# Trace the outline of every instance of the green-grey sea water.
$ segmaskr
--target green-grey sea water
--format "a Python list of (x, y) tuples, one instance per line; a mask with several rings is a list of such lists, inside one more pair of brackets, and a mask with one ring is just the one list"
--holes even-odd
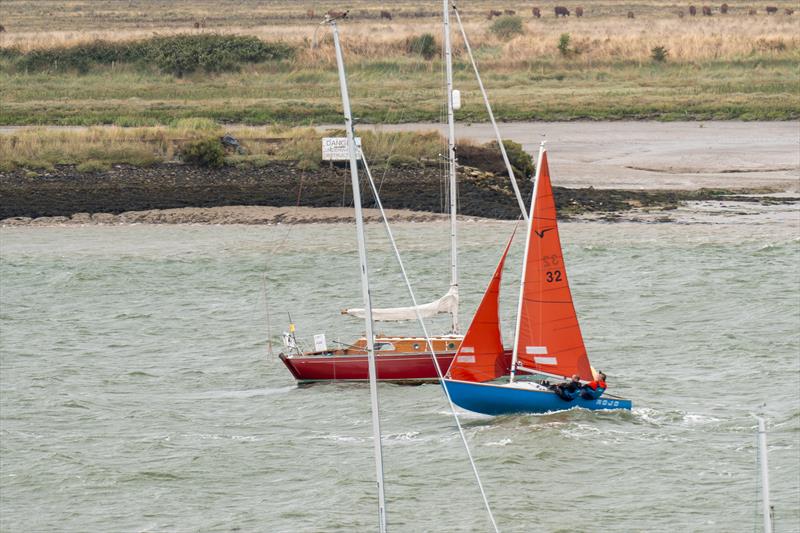
[[(301, 337), (325, 331), (329, 339), (349, 340), (364, 330), (359, 320), (340, 316), (340, 308), (361, 303), (352, 225), (294, 226), (158, 226), (3, 228), (0, 234), (0, 525), (2, 532), (277, 531), (371, 531), (378, 527), (368, 392), (364, 385), (343, 383), (298, 387), (266, 342), (278, 343), (291, 311)], [(800, 531), (800, 221), (796, 207), (777, 207), (754, 214), (725, 214), (670, 224), (566, 222), (561, 231), (573, 294), (592, 363), (609, 374), (610, 391), (634, 399), (633, 412), (567, 412), (538, 416), (487, 417), (463, 414), (465, 430), (501, 531), (759, 531), (755, 422), (750, 413), (762, 412), (768, 417), (770, 475), (777, 532)], [(441, 389), (436, 385), (404, 386), (380, 385), (388, 522), (391, 531), (488, 531), (490, 526)], [(433, 299), (446, 291), (448, 246), (446, 223), (397, 224), (399, 243), (421, 299)], [(467, 324), (513, 224), (502, 222), (461, 223), (462, 321)], [(379, 225), (369, 226), (371, 272), (377, 305), (408, 304)], [(518, 242), (508, 262), (502, 306), (506, 332), (510, 332), (520, 252)], [(416, 326), (380, 325), (381, 331), (418, 333)], [(447, 320), (438, 320), (431, 329), (442, 332)]]

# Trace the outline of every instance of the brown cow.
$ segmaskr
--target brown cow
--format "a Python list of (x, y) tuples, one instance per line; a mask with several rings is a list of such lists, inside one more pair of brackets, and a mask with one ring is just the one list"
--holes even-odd
[(794, 12), (794, 10), (789, 8), (787, 8), (784, 10), (784, 14), (788, 16), (792, 15)]
[(755, 9), (749, 9), (748, 15), (749, 14), (751, 16), (755, 16), (757, 14), (757, 10)]
[(696, 7), (692, 5), (690, 5), (689, 8), (689, 14), (692, 16), (696, 16), (697, 12)]
[(777, 7), (771, 6), (767, 6), (766, 9), (767, 14), (773, 14), (777, 13), (778, 9)]
[(0, 25), (0, 33), (6, 32), (6, 30), (4, 26), (2, 25)]
[(492, 10), (494, 9), (490, 10), (489, 11), (487, 15), (487, 19), (490, 20), (494, 17), (498, 17), (502, 15), (502, 12), (498, 10)]
[(555, 14), (556, 17), (563, 16), (565, 17), (570, 15), (570, 11), (565, 7), (561, 6), (555, 6), (554, 10)]
[(728, 12), (729, 7), (727, 3), (723, 3), (720, 7), (720, 13), (723, 14), (727, 14)]
[(712, 16), (712, 11), (710, 7), (708, 6), (703, 6), (702, 8), (702, 12), (703, 16)]
[(538, 18), (542, 17), (541, 16), (541, 13), (540, 8), (536, 7), (532, 8), (532, 13), (533, 17)]
[(385, 19), (392, 20), (392, 15), (389, 11), (383, 10), (381, 10), (380, 13), (380, 17), (381, 19)]
[(582, 7), (580, 6), (579, 6), (575, 8), (575, 13), (576, 17), (582, 17), (584, 12)]
[(327, 18), (331, 19), (335, 19), (346, 18), (349, 12), (350, 11), (337, 11), (331, 10), (326, 13)]
[(634, 19), (635, 17), (635, 15), (633, 11), (628, 11), (627, 14), (627, 18), (630, 19)]
[(315, 18), (315, 13), (313, 9), (308, 9), (306, 13), (306, 17), (309, 18)]

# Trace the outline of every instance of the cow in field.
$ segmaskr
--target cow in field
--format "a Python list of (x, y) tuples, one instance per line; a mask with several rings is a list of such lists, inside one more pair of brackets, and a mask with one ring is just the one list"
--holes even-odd
[(380, 13), (380, 17), (381, 19), (385, 19), (392, 20), (392, 15), (389, 11), (385, 10), (381, 10)]
[(337, 11), (331, 10), (326, 13), (327, 18), (330, 19), (337, 19), (346, 18), (349, 12), (350, 11)]
[(696, 16), (697, 12), (696, 8), (694, 5), (690, 5), (689, 8), (689, 14), (692, 16)]
[(0, 25), (0, 33), (6, 32), (6, 30), (4, 26), (2, 25)]
[(315, 13), (313, 9), (308, 9), (306, 13), (306, 17), (309, 18), (315, 18)]
[(766, 9), (766, 13), (769, 14), (773, 14), (777, 13), (778, 9), (777, 7), (771, 6), (767, 6)]
[(712, 11), (710, 7), (708, 6), (703, 6), (702, 8), (702, 12), (703, 16), (712, 16)]
[(502, 12), (498, 10), (490, 10), (487, 15), (487, 19), (490, 20), (494, 17), (498, 17), (502, 15)]
[(784, 14), (787, 16), (791, 16), (794, 12), (794, 10), (789, 8), (787, 8), (784, 10)]
[(540, 8), (536, 7), (535, 7), (533, 8), (532, 9), (532, 13), (533, 17), (537, 18), (541, 18), (541, 12)]
[(633, 11), (628, 11), (627, 14), (627, 18), (630, 19), (634, 19), (635, 17), (635, 15)]
[(584, 13), (583, 7), (579, 6), (575, 8), (575, 13), (576, 17), (582, 17)]
[(754, 16), (757, 14), (757, 10), (755, 9), (750, 9), (747, 15)]
[(570, 15), (570, 11), (565, 7), (561, 6), (555, 6), (554, 11), (556, 17), (562, 16), (565, 17)]
[(727, 14), (729, 9), (729, 7), (727, 3), (723, 3), (720, 7), (720, 13), (723, 14)]

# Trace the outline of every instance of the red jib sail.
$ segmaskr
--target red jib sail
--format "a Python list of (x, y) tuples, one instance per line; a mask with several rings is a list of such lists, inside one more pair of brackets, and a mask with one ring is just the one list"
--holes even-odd
[(451, 379), (476, 382), (489, 381), (508, 373), (507, 363), (505, 360), (499, 322), (499, 295), (503, 266), (513, 238), (512, 234), (473, 318), (465, 334), (464, 338), (448, 371), (448, 375)]
[(516, 348), (518, 360), (524, 367), (561, 376), (577, 374), (584, 380), (593, 380), (590, 365), (571, 296), (564, 263), (556, 218), (556, 211), (545, 151), (542, 157), (531, 224), (525, 267), (524, 285), (520, 314), (518, 318), (519, 336)]

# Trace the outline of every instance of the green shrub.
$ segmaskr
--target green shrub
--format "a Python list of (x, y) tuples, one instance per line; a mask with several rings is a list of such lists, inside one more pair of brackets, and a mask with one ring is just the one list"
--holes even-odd
[(396, 154), (390, 156), (386, 161), (387, 166), (392, 167), (421, 167), (422, 165), (419, 158), (403, 154)]
[(94, 159), (91, 159), (77, 165), (75, 169), (79, 172), (87, 173), (98, 172), (102, 172), (110, 170), (110, 164), (106, 161), (102, 161)]
[(180, 155), (182, 160), (187, 163), (194, 164), (199, 166), (216, 168), (221, 167), (224, 163), (224, 150), (222, 145), (218, 138), (210, 137), (185, 143), (180, 150)]
[(22, 55), (23, 55), (22, 51), (17, 47), (0, 47), (0, 59), (15, 59)]
[(558, 49), (562, 56), (569, 56), (572, 51), (569, 46), (570, 44), (571, 38), (569, 33), (562, 33), (559, 38)]
[(524, 33), (522, 21), (521, 17), (514, 15), (500, 16), (490, 25), (490, 30), (493, 34), (502, 39), (509, 39), (517, 35), (520, 35)]
[(651, 49), (651, 58), (656, 62), (665, 62), (667, 58), (668, 54), (668, 50), (663, 46), (656, 46)]
[(32, 50), (17, 59), (17, 68), (28, 70), (75, 70), (85, 72), (94, 65), (110, 65), (114, 63), (130, 63), (142, 66), (155, 66), (161, 71), (179, 76), (196, 71), (216, 72), (236, 70), (241, 64), (286, 59), (294, 56), (295, 48), (283, 43), (266, 43), (255, 37), (213, 34), (180, 34), (127, 42), (111, 42), (99, 40), (68, 47), (60, 47)]
[(434, 36), (428, 32), (422, 35), (409, 37), (406, 41), (406, 49), (407, 53), (422, 56), (425, 60), (430, 60), (439, 54), (439, 48), (436, 43)]
[(531, 155), (524, 151), (521, 144), (515, 142), (510, 140), (503, 140), (503, 144), (506, 150), (507, 155), (516, 175), (524, 178), (533, 176), (535, 166)]

